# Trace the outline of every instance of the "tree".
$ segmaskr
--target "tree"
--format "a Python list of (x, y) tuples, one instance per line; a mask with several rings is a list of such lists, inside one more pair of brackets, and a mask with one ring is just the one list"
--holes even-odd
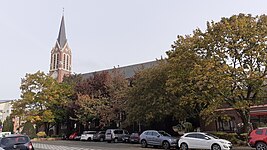
[(159, 65), (141, 71), (136, 74), (133, 81), (133, 87), (129, 88), (127, 92), (127, 121), (131, 123), (136, 122), (140, 122), (144, 124), (149, 124), (153, 122), (159, 122), (169, 116), (175, 117), (177, 119), (183, 118), (184, 113), (182, 109), (179, 109), (178, 102), (174, 95), (167, 91), (166, 84), (169, 67), (164, 60), (162, 62), (158, 61)]
[(128, 81), (120, 70), (116, 68), (114, 68), (109, 72), (109, 76), (107, 79), (106, 86), (107, 84), (107, 89), (109, 97), (104, 104), (104, 105), (101, 106), (98, 112), (102, 122), (105, 124), (109, 123), (112, 121), (114, 121), (117, 125), (117, 126), (121, 127), (121, 123), (125, 120), (126, 112), (125, 114), (126, 96), (125, 90), (126, 91), (128, 87)]
[[(207, 119), (211, 120), (210, 116), (216, 116), (215, 110), (226, 106), (231, 107), (236, 111), (241, 118), (246, 130), (249, 125), (250, 119), (250, 106), (263, 103), (266, 94), (267, 52), (266, 48), (267, 46), (266, 32), (267, 26), (267, 18), (265, 15), (253, 17), (250, 15), (239, 14), (228, 18), (222, 18), (220, 22), (208, 22), (206, 31), (204, 33), (199, 29), (195, 30), (193, 35), (184, 37), (180, 36), (173, 46), (173, 49), (168, 52), (169, 60), (171, 66), (174, 66), (168, 80), (169, 90), (173, 93), (177, 95), (181, 94), (181, 103), (193, 106), (200, 106), (201, 115)], [(179, 54), (182, 51), (186, 51), (191, 53), (197, 59), (191, 63), (191, 68), (186, 72), (187, 76), (186, 79), (187, 83), (183, 82), (180, 86), (175, 87), (175, 81), (180, 79), (180, 73), (177, 74), (176, 67), (182, 64)], [(182, 90), (186, 88), (186, 93)], [(181, 90), (182, 86), (186, 87)], [(184, 48), (188, 46), (188, 50)]]
[(8, 115), (3, 123), (3, 127), (2, 131), (5, 132), (9, 132), (13, 133), (14, 131), (14, 125), (11, 117), (9, 116)]
[(69, 106), (72, 107), (74, 114), (73, 119), (78, 121), (84, 125), (86, 125), (93, 120), (100, 119), (100, 122), (104, 125), (108, 125), (112, 122), (119, 122), (118, 116), (123, 110), (122, 104), (124, 104), (123, 100), (123, 95), (122, 91), (128, 86), (127, 82), (122, 73), (115, 68), (109, 72), (104, 71), (99, 73), (93, 73), (92, 75), (85, 79), (78, 75), (71, 76), (64, 79), (64, 83), (71, 85), (74, 91), (74, 94), (69, 102)]
[(27, 135), (31, 138), (32, 138), (36, 137), (36, 131), (32, 123), (28, 121), (27, 122), (23, 124), (23, 130), (21, 132), (22, 134), (26, 134)]
[(22, 81), (20, 89), (21, 89), (21, 99), (13, 102), (13, 106), (14, 110), (13, 109), (12, 115), (19, 117), (24, 120), (32, 122), (39, 126), (44, 125), (45, 127), (45, 132), (48, 133), (51, 123), (55, 123), (56, 120), (61, 118), (62, 114), (63, 114), (62, 110), (63, 106), (67, 104), (68, 98), (71, 94), (71, 90), (69, 86), (65, 84), (60, 84), (55, 80), (49, 76), (44, 74), (44, 73), (39, 71), (34, 74), (26, 74), (25, 78)]

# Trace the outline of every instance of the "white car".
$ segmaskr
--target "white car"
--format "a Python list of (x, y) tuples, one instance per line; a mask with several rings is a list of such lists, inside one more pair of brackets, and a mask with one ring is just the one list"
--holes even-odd
[(182, 136), (180, 138), (178, 142), (178, 146), (180, 147), (180, 150), (197, 149), (201, 149), (218, 150), (231, 150), (232, 148), (232, 144), (230, 141), (223, 139), (221, 139), (213, 135), (208, 133), (198, 132), (188, 132), (190, 133), (186, 133)]
[(93, 139), (93, 135), (96, 134), (96, 131), (84, 131), (82, 135), (81, 133), (81, 137), (80, 140), (92, 141)]

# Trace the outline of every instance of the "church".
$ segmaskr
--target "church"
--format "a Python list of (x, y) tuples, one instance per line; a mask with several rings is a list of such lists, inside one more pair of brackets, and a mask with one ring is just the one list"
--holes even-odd
[[(64, 14), (61, 19), (60, 27), (57, 40), (56, 41), (55, 46), (54, 46), (51, 51), (50, 64), (49, 76), (50, 75), (59, 82), (62, 82), (65, 75), (66, 76), (71, 75), (72, 71), (72, 51), (70, 47), (69, 46), (66, 36), (66, 31), (65, 27)], [(117, 69), (124, 74), (124, 75), (126, 79), (131, 77), (134, 76), (135, 72), (138, 70), (148, 68), (153, 66), (157, 64), (157, 63), (156, 59), (155, 61), (151, 61), (143, 63), (128, 66), (116, 68)], [(94, 73), (99, 73), (105, 71), (110, 72), (113, 70), (111, 69), (106, 69), (108, 70), (104, 70), (96, 72), (91, 72), (82, 74), (83, 78), (87, 78), (89, 77)]]
[[(51, 51), (50, 60), (49, 75), (60, 83), (60, 82), (64, 82), (63, 81), (64, 76), (68, 76), (72, 74), (72, 61), (73, 63), (72, 56), (72, 50), (69, 45), (68, 43), (65, 25), (64, 14), (61, 19), (61, 21), (58, 36), (54, 46), (52, 47)], [(149, 68), (154, 66), (158, 64), (157, 60), (153, 61), (126, 66), (116, 68), (116, 70), (120, 72), (125, 78), (126, 79), (129, 79), (134, 76), (136, 72), (146, 68)], [(97, 74), (103, 72), (107, 72), (111, 74), (113, 73), (114, 69), (115, 68), (110, 68), (112, 69), (108, 69), (94, 72), (84, 73), (81, 74), (83, 79), (87, 79), (91, 77), (96, 73)], [(62, 125), (65, 126), (62, 128), (66, 128), (66, 125)], [(130, 86), (130, 81), (128, 80), (129, 84)], [(56, 131), (55, 127), (53, 130)]]
[[(54, 46), (51, 51), (50, 63), (50, 67), (49, 74), (55, 79), (59, 82), (62, 82), (65, 75), (66, 76), (71, 75), (72, 65), (72, 51), (68, 43), (66, 36), (66, 32), (64, 18), (64, 14), (61, 19), (60, 27), (58, 37)], [(203, 130), (234, 132), (237, 126), (237, 123), (241, 121), (239, 117), (235, 114), (232, 108), (226, 108), (222, 111), (229, 115), (231, 119), (227, 121), (219, 119), (207, 126), (203, 124), (200, 125)], [(134, 76), (135, 72), (141, 69), (149, 68), (154, 66), (158, 64), (157, 60), (153, 61), (131, 65), (123, 67), (115, 68), (122, 72), (126, 79), (128, 79)], [(260, 106), (253, 106), (251, 109), (251, 121), (253, 122), (260, 123), (267, 120), (267, 105)], [(96, 72), (83, 73), (82, 76), (85, 79), (91, 77), (95, 73), (99, 73), (104, 71), (112, 73), (112, 69), (109, 69)]]

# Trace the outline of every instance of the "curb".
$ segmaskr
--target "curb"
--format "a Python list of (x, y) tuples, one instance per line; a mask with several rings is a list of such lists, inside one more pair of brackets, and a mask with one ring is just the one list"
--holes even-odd
[(247, 147), (244, 146), (242, 147), (233, 147), (233, 150), (255, 150), (255, 148), (248, 147), (246, 146)]

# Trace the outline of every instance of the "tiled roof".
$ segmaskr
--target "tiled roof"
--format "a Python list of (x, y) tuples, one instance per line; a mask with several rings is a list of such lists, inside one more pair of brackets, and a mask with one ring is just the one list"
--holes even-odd
[[(152, 61), (148, 62), (137, 64), (121, 67), (115, 68), (120, 72), (124, 74), (125, 78), (129, 78), (133, 77), (136, 72), (143, 69), (150, 68), (158, 64), (160, 62), (156, 61)], [(90, 77), (93, 76), (94, 73), (100, 73), (105, 71), (109, 73), (113, 73), (112, 72), (113, 69), (107, 69), (105, 70), (97, 71), (93, 72), (89, 72), (89, 73), (82, 74), (82, 77), (85, 79)]]

